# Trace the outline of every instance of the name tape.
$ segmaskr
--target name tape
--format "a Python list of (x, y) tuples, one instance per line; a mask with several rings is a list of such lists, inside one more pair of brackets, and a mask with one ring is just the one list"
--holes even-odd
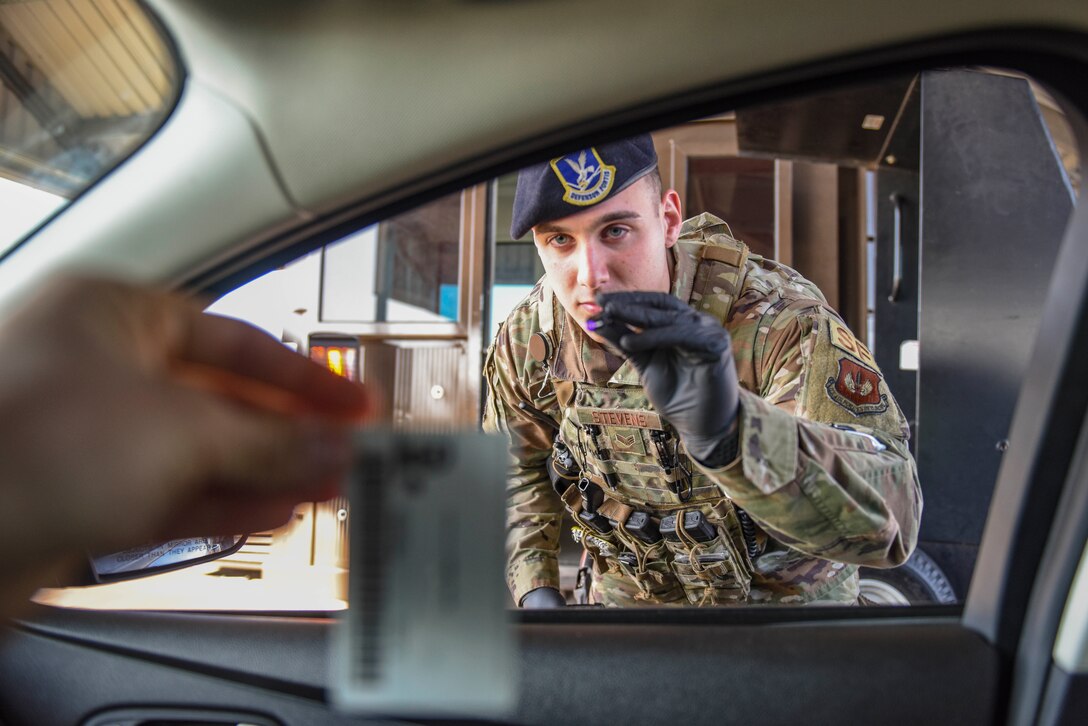
[(653, 412), (629, 409), (608, 409), (580, 407), (575, 410), (580, 425), (590, 424), (602, 426), (614, 426), (662, 430), (664, 429), (660, 416)]

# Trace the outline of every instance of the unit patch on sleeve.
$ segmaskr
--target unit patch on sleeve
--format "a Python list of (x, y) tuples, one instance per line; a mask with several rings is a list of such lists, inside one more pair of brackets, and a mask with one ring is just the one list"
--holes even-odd
[(842, 323), (830, 317), (829, 322), (831, 344), (858, 359), (863, 363), (873, 369), (877, 368), (877, 364), (866, 346), (856, 339), (850, 331)]
[(881, 375), (845, 357), (838, 361), (839, 370), (837, 377), (828, 377), (825, 388), (831, 400), (855, 416), (880, 414), (886, 411), (889, 405), (887, 395), (880, 392)]

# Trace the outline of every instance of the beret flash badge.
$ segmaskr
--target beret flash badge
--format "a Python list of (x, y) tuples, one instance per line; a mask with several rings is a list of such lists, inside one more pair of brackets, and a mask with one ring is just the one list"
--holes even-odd
[(838, 376), (828, 378), (826, 385), (827, 392), (832, 401), (856, 416), (880, 414), (887, 410), (889, 405), (887, 396), (879, 392), (880, 374), (853, 361), (846, 358), (838, 360), (839, 369)]
[(606, 165), (594, 147), (550, 161), (551, 167), (557, 176), (564, 189), (563, 201), (573, 205), (586, 206), (594, 204), (608, 195), (613, 185), (616, 170), (614, 166)]

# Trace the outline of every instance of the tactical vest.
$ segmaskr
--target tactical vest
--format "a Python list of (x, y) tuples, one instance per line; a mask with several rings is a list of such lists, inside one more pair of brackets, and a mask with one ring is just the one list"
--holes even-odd
[[(841, 564), (817, 560), (774, 543), (689, 459), (677, 434), (651, 407), (641, 386), (602, 386), (550, 377), (562, 415), (553, 464), (558, 475), (557, 490), (576, 524), (573, 533), (594, 563), (594, 599), (607, 605), (624, 605), (639, 601), (661, 604), (727, 605), (748, 602), (750, 594), (760, 601), (804, 601), (803, 587), (786, 587), (778, 598), (772, 590), (752, 593), (753, 575), (760, 581), (755, 564), (770, 544), (784, 550), (781, 557), (771, 552), (789, 571), (792, 557), (812, 576), (814, 567), (828, 586), (851, 575)], [(744, 283), (749, 248), (733, 238), (724, 222), (714, 219), (698, 227), (699, 238), (679, 240), (680, 253), (697, 259), (689, 305), (725, 323)], [(541, 330), (529, 353), (539, 361), (557, 351), (551, 303), (540, 305)]]

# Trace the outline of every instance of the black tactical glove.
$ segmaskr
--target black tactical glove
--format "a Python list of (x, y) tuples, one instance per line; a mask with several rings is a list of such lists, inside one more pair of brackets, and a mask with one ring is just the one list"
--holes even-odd
[(521, 603), (521, 607), (527, 609), (548, 609), (562, 607), (566, 605), (565, 599), (559, 591), (550, 587), (541, 587), (532, 590), (523, 597)]
[(674, 296), (664, 293), (637, 291), (599, 294), (596, 299), (603, 312), (592, 321), (593, 330), (626, 354), (638, 371), (650, 402), (678, 432), (689, 453), (699, 462), (712, 467), (728, 464), (736, 455), (736, 430), (734, 424), (739, 408), (739, 387), (728, 333), (715, 318), (696, 311)]

